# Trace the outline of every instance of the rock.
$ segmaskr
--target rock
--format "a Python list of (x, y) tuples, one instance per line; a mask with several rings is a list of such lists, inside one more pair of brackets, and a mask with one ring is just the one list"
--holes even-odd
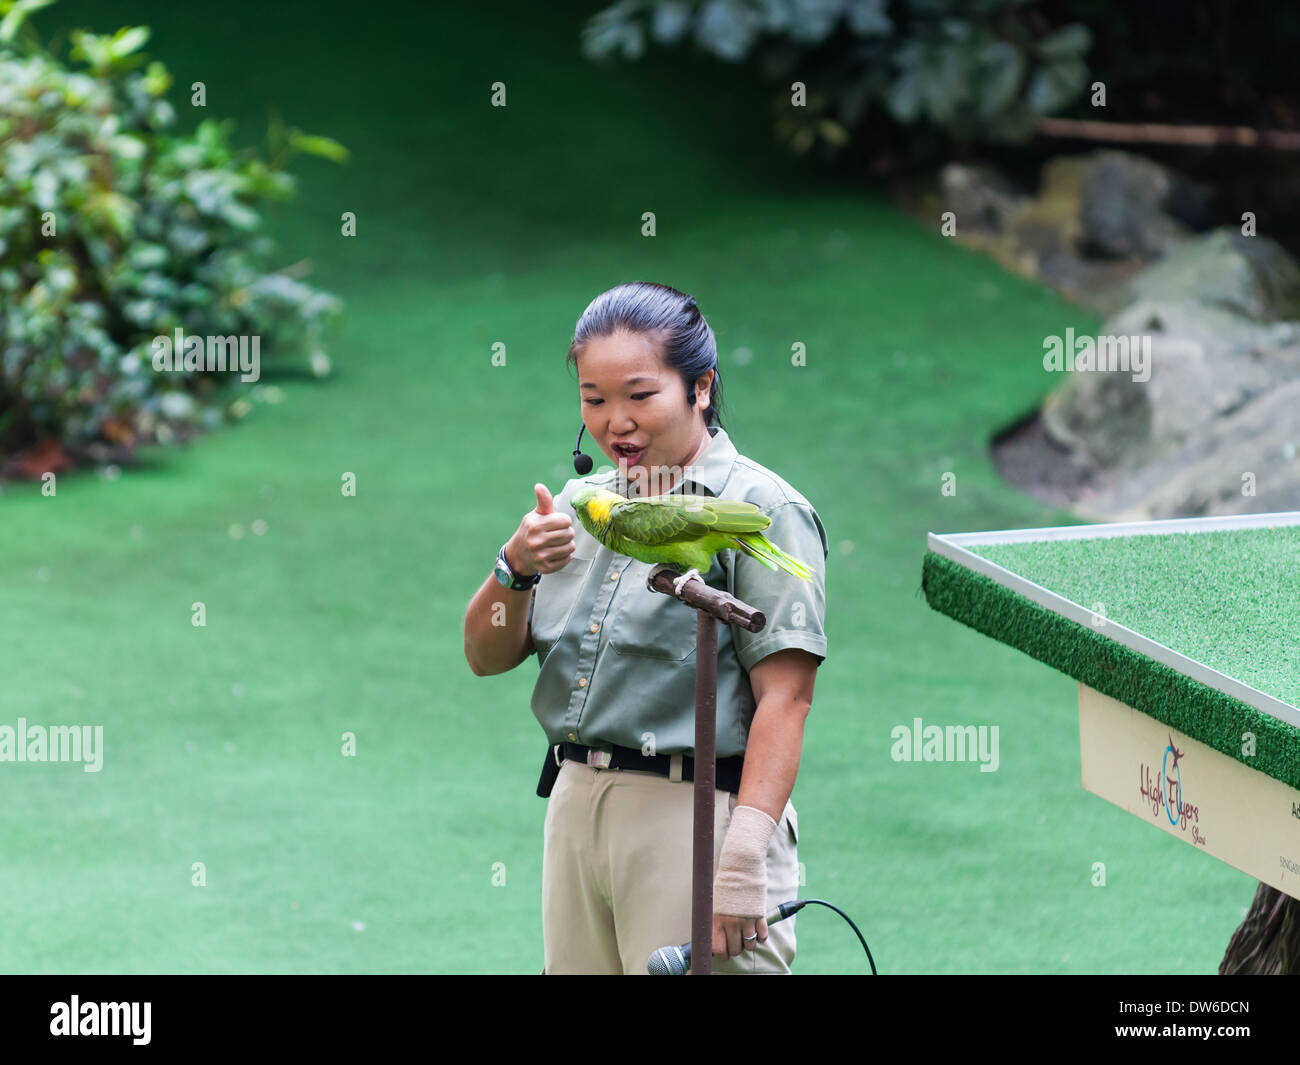
[(1083, 158), (1066, 156), (1051, 159), (1043, 166), (1041, 186), (1036, 196), (1024, 204), (1023, 209), (1014, 217), (1010, 230), (1019, 248), (1034, 254), (1039, 260), (1061, 256), (1077, 257), (1077, 246), (1081, 233), (1080, 208), (1088, 164)]
[(1171, 214), (1171, 208), (1194, 217), (1203, 217), (1210, 190), (1151, 160), (1124, 152), (1103, 149), (1089, 156), (1081, 199), (1080, 217), (1082, 226), (1080, 249), (1084, 254), (1108, 258), (1137, 258), (1149, 261), (1162, 256), (1189, 234), (1189, 227)]
[(1009, 221), (1028, 201), (1028, 197), (995, 170), (986, 166), (951, 163), (944, 166), (940, 172), (939, 182), (944, 210), (955, 213), (958, 232), (969, 230), (997, 233), (1004, 232)]
[[(1045, 401), (1038, 418), (1002, 435), (993, 446), (995, 465), (1016, 483), (1048, 502), (1068, 505), (1092, 520), (1105, 521), (1300, 510), (1300, 264), (1268, 238), (1243, 236), (1235, 226), (1191, 237), (1187, 226), (1203, 224), (1207, 190), (1154, 162), (1120, 152), (1104, 151), (1049, 161), (1038, 196), (1000, 217), (1004, 229), (985, 244), (1001, 259), (1099, 310), (1106, 318), (1091, 348), (1125, 355), (1127, 363), (1119, 369), (1081, 369), (1069, 374)], [(1068, 333), (1058, 343), (1073, 356), (1087, 349)]]
[(1188, 241), (1170, 253), (1168, 257), (1128, 281), (1129, 298), (1160, 300), (1197, 300), (1216, 305), (1258, 321), (1300, 318), (1300, 268), (1287, 252), (1269, 238), (1244, 236), (1235, 228), (1221, 228)]
[[(1157, 221), (1158, 206), (1138, 208), (1131, 203), (1117, 225), (1138, 225), (1144, 234), (1142, 255), (1097, 258), (1086, 255), (1091, 240), (1084, 220), (1086, 198), (1091, 195), (1096, 217), (1119, 217), (1116, 210), (1106, 211), (1112, 200), (1097, 190), (1110, 188), (1106, 181), (1098, 182), (1098, 169), (1110, 174), (1120, 170), (1132, 182), (1137, 169), (1122, 152), (1052, 157), (1042, 167), (1039, 189), (1031, 197), (988, 165), (948, 164), (939, 173), (939, 190), (932, 203), (913, 203), (925, 217), (952, 210), (957, 218), (957, 240), (987, 252), (1009, 270), (1052, 286), (1064, 295), (1106, 315), (1131, 302), (1123, 283), (1146, 265), (1153, 248), (1185, 233), (1176, 220)], [(1160, 178), (1166, 200), (1187, 183), (1172, 175)]]
[[(1300, 332), (1283, 333), (1276, 326), (1256, 323), (1215, 306), (1193, 302), (1161, 303), (1142, 301), (1107, 319), (1098, 337), (1127, 338), (1134, 357), (1130, 372), (1091, 370), (1074, 372), (1048, 399), (1042, 410), (1044, 431), (1058, 444), (1084, 454), (1099, 467), (1136, 469), (1148, 465), (1206, 433), (1212, 423), (1300, 374)], [(1140, 369), (1137, 360), (1138, 352), (1148, 353)]]
[(1088, 260), (1080, 255), (1079, 246), (1083, 232), (1080, 216), (1083, 191), (1090, 163), (1084, 156), (1067, 156), (1050, 159), (1043, 167), (1039, 192), (1031, 199), (1025, 199), (1015, 213), (1010, 215), (999, 241), (988, 249), (1003, 265), (1024, 276), (1046, 283), (1067, 296), (1105, 314), (1121, 305), (1113, 294), (1122, 290), (1122, 282), (1145, 264), (1139, 261)]
[(1271, 390), (1208, 426), (1206, 433), (1136, 474), (1094, 493), (1088, 508), (1104, 513), (1108, 520), (1139, 520), (1300, 510), (1300, 428), (1295, 413), (1300, 407), (1300, 377)]

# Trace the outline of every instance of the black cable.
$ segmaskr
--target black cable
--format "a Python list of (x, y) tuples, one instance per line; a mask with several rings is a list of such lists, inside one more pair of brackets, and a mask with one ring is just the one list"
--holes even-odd
[(868, 946), (864, 938), (856, 925), (848, 915), (831, 903), (818, 899), (808, 899), (793, 901), (779, 904), (778, 908), (784, 919), (796, 913), (805, 906), (809, 904), (819, 904), (827, 907), (836, 912), (848, 922), (858, 937), (867, 955), (873, 975), (878, 975), (875, 964)]

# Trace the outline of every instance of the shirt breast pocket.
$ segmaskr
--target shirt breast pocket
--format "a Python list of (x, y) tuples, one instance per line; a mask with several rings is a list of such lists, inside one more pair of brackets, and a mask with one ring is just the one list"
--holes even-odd
[(652, 591), (646, 586), (646, 578), (652, 566), (646, 563), (630, 563), (620, 575), (620, 581), (631, 581), (632, 587), (623, 586), (619, 593), (619, 604), (611, 627), (609, 640), (616, 653), (621, 655), (680, 662), (692, 654), (696, 647), (696, 611), (682, 603), (672, 596)]
[(532, 611), (531, 632), (534, 644), (552, 646), (563, 635), (578, 600), (583, 584), (594, 560), (590, 558), (581, 558), (574, 555), (562, 570), (543, 575), (535, 590)]

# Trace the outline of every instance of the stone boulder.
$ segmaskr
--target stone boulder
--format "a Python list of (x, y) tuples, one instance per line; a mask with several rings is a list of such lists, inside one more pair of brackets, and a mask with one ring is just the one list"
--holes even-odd
[(1269, 238), (1244, 236), (1238, 229), (1222, 228), (1184, 243), (1162, 260), (1128, 281), (1126, 292), (1129, 299), (1200, 301), (1257, 320), (1300, 319), (1300, 268), (1286, 251)]
[(992, 167), (975, 164), (949, 163), (939, 171), (939, 184), (944, 210), (953, 212), (958, 220), (958, 231), (969, 229), (989, 233), (1000, 233), (1005, 231), (1011, 219), (1022, 210), (1030, 198)]
[(1106, 320), (1098, 337), (1128, 338), (1129, 346), (1148, 352), (1140, 373), (1111, 370), (1074, 371), (1048, 398), (1042, 409), (1043, 428), (1051, 439), (1072, 451), (1081, 452), (1100, 468), (1134, 470), (1146, 467), (1188, 444), (1203, 439), (1216, 421), (1233, 414), (1291, 380), (1300, 379), (1300, 331), (1290, 322), (1259, 323), (1211, 304), (1187, 301), (1161, 303), (1142, 300)]
[(1052, 157), (1043, 165), (1037, 190), (1030, 195), (987, 164), (950, 163), (939, 170), (937, 194), (916, 196), (896, 190), (901, 200), (928, 219), (950, 211), (957, 217), (956, 240), (990, 254), (1007, 269), (1042, 282), (1105, 315), (1128, 302), (1122, 283), (1152, 260), (1164, 254), (1189, 235), (1189, 225), (1203, 224), (1209, 190), (1167, 167), (1133, 154), (1101, 149), (1093, 153)]
[(1104, 503), (1107, 513), (1117, 521), (1300, 510), (1300, 378), (1295, 378), (1262, 395), (1250, 403), (1210, 423), (1205, 434), (1140, 471), (1091, 504)]
[(1186, 242), (1130, 281), (1128, 290), (1136, 301), (1105, 320), (1095, 343), (1128, 338), (1128, 369), (1077, 369), (1047, 398), (1037, 428), (1068, 459), (1069, 481), (1087, 488), (1068, 501), (1094, 520), (1116, 520), (1300, 510), (1300, 319), (1300, 266), (1276, 243), (1228, 229)]
[(1086, 255), (1104, 258), (1136, 258), (1148, 261), (1160, 258), (1190, 235), (1191, 230), (1184, 220), (1203, 225), (1210, 194), (1207, 188), (1150, 159), (1120, 151), (1102, 150), (1090, 155), (1082, 189), (1080, 216), (1082, 231), (1080, 250)]

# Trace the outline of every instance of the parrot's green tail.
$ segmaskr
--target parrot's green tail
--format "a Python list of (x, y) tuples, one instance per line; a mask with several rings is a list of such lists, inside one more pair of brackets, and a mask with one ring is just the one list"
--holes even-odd
[(772, 570), (781, 570), (801, 579), (813, 580), (813, 573), (806, 565), (789, 555), (773, 544), (760, 532), (752, 532), (735, 535), (732, 540), (747, 554), (756, 559)]

